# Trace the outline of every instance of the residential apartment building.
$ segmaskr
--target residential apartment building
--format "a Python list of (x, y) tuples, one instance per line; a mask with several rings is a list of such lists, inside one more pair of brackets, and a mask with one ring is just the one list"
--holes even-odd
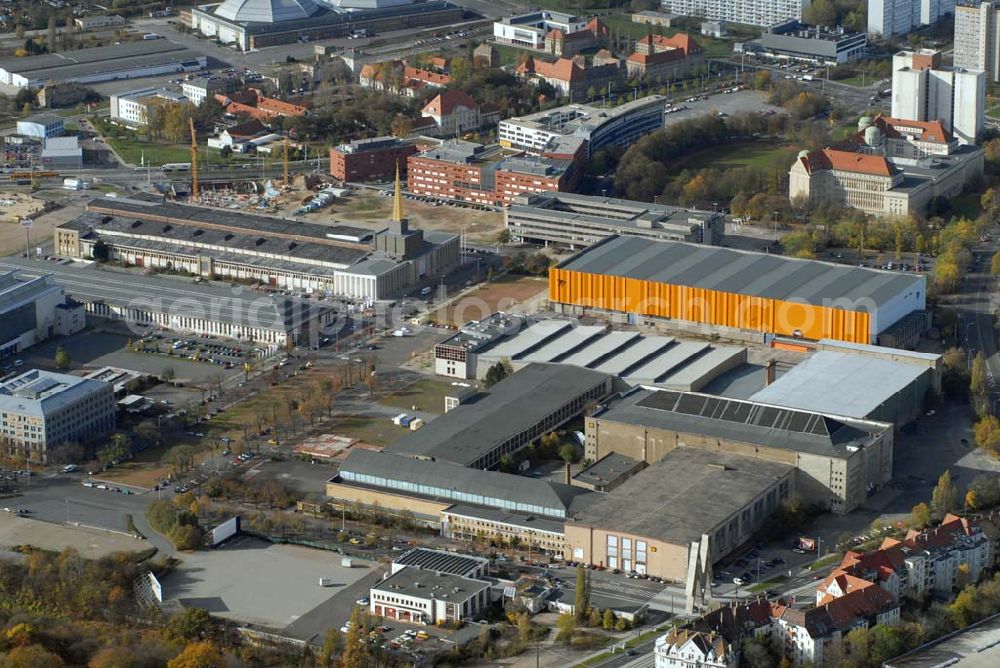
[(655, 668), (737, 668), (739, 653), (722, 635), (711, 631), (705, 633), (681, 627), (674, 626), (666, 635), (657, 638), (653, 650)]
[(661, 0), (661, 5), (664, 12), (677, 15), (698, 17), (704, 20), (732, 22), (758, 26), (768, 26), (790, 19), (801, 19), (803, 8), (810, 5), (809, 0)]
[(574, 189), (580, 176), (579, 161), (582, 157), (579, 153), (570, 159), (510, 156), (504, 153), (498, 145), (486, 146), (460, 140), (449, 140), (432, 149), (410, 156), (407, 162), (409, 191), (417, 194), (445, 199), (467, 201), (488, 205), (507, 205), (524, 192), (569, 191)]
[(789, 597), (770, 602), (762, 598), (748, 602), (726, 604), (671, 631), (657, 639), (654, 650), (656, 668), (696, 668), (740, 665), (738, 659), (727, 662), (728, 657), (738, 656), (747, 641), (756, 639), (768, 645), (782, 658), (794, 665), (811, 665), (820, 668), (838, 668), (843, 654), (843, 638), (853, 629), (870, 627), (876, 624), (895, 625), (899, 623), (899, 606), (885, 590), (873, 585), (864, 589), (857, 590), (814, 607), (809, 603), (802, 604)]
[(368, 139), (356, 140), (330, 148), (330, 175), (342, 181), (387, 181), (393, 178), (396, 169), (405, 170), (407, 166), (407, 159), (419, 151), (414, 144), (403, 142), (393, 136), (385, 136)]
[(371, 614), (377, 617), (409, 623), (431, 625), (443, 623), (457, 623), (478, 618), (482, 611), (492, 604), (492, 586), (490, 582), (447, 573), (439, 573), (406, 566), (371, 587), (369, 599), (369, 609)]
[(626, 59), (626, 70), (629, 78), (647, 78), (667, 80), (687, 77), (694, 68), (701, 67), (704, 63), (703, 50), (694, 39), (685, 33), (679, 32), (670, 37), (649, 34), (637, 40), (635, 52)]
[(421, 110), (421, 117), (433, 120), (435, 125), (434, 135), (444, 137), (453, 137), (477, 130), (483, 125), (479, 104), (462, 90), (452, 89), (443, 92), (431, 99)]
[(608, 28), (599, 18), (595, 17), (589, 21), (582, 30), (567, 33), (559, 29), (552, 30), (546, 34), (544, 42), (544, 50), (553, 55), (568, 58), (585, 51), (596, 49), (608, 44), (610, 33)]
[(49, 451), (54, 447), (72, 441), (87, 442), (106, 435), (115, 428), (116, 410), (112, 384), (70, 375), (32, 369), (0, 384), (0, 444), (6, 455), (44, 464), (48, 462)]
[(593, 61), (588, 63), (582, 56), (571, 59), (562, 57), (553, 62), (530, 56), (515, 68), (518, 76), (527, 81), (544, 81), (553, 87), (561, 97), (566, 97), (570, 102), (585, 98), (589, 90), (601, 91), (610, 84), (618, 83), (623, 77), (623, 72), (618, 60), (603, 65)]
[(847, 551), (840, 564), (817, 588), (816, 605), (822, 605), (833, 599), (854, 591), (876, 585), (891, 595), (898, 602), (902, 596), (917, 599), (926, 594), (949, 594), (968, 584), (978, 582), (986, 571), (994, 566), (997, 552), (995, 517), (963, 518), (948, 513), (939, 525), (920, 531), (910, 530), (902, 540), (887, 537), (878, 549), (867, 553)]
[(1000, 3), (993, 1), (956, 5), (953, 54), (954, 67), (966, 70), (985, 71), (988, 82), (1000, 82)]
[(191, 103), (197, 106), (201, 104), (206, 98), (220, 93), (224, 94), (236, 91), (242, 86), (241, 80), (235, 77), (201, 77), (181, 83), (181, 92)]
[(877, 624), (894, 626), (899, 623), (900, 607), (887, 592), (874, 584), (828, 601), (821, 606), (804, 608), (790, 606), (780, 602), (771, 605), (772, 622), (770, 636), (781, 656), (789, 658), (794, 665), (809, 665), (833, 667), (838, 666), (836, 657), (841, 657), (844, 636), (855, 628), (869, 628)]
[(920, 26), (933, 24), (946, 15), (954, 13), (956, 5), (956, 0), (868, 0), (867, 12), (868, 22), (868, 32), (886, 38), (896, 35), (903, 35)]
[(227, 114), (236, 115), (245, 115), (265, 122), (269, 119), (276, 117), (295, 117), (307, 115), (308, 109), (304, 106), (295, 104), (265, 96), (256, 89), (250, 88), (244, 91), (237, 91), (224, 94), (216, 92), (215, 97), (223, 107)]
[(112, 121), (132, 127), (146, 127), (151, 106), (157, 104), (183, 104), (188, 103), (188, 99), (181, 93), (164, 88), (146, 88), (115, 94), (110, 97), (110, 117)]
[(857, 208), (871, 215), (898, 216), (924, 213), (934, 197), (956, 197), (968, 183), (982, 175), (984, 162), (983, 150), (973, 145), (963, 145), (941, 121), (908, 120), (904, 117), (887, 118), (880, 116), (873, 119), (863, 116), (859, 121), (859, 132), (836, 146), (799, 154), (789, 171), (789, 199), (802, 198), (811, 202), (826, 202)]
[(452, 83), (449, 60), (436, 57), (418, 67), (409, 64), (406, 59), (364, 64), (358, 73), (358, 81), (361, 86), (390, 93), (396, 95), (412, 98), (429, 89), (445, 88)]
[(941, 53), (927, 48), (914, 51), (902, 51), (893, 55), (892, 96), (892, 116), (899, 119), (919, 121), (929, 121), (940, 120), (946, 129), (962, 144), (975, 145), (984, 126), (986, 75), (984, 71), (941, 66)]

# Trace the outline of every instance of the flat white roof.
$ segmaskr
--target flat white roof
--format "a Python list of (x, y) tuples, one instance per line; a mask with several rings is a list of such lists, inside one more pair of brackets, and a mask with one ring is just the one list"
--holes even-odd
[(857, 418), (865, 418), (874, 413), (883, 403), (918, 379), (922, 374), (931, 372), (928, 367), (889, 361), (869, 356), (824, 351), (816, 353), (749, 398), (749, 400), (808, 411)]

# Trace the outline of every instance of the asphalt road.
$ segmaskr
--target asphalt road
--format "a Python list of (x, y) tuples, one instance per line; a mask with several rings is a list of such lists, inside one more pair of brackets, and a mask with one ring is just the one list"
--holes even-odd
[(59, 524), (71, 523), (127, 533), (127, 516), (131, 515), (136, 529), (163, 553), (173, 555), (174, 551), (170, 543), (151, 528), (145, 518), (145, 511), (149, 504), (158, 497), (156, 492), (149, 492), (115, 483), (110, 486), (130, 490), (133, 494), (126, 495), (118, 492), (83, 486), (85, 480), (101, 483), (99, 476), (91, 478), (83, 471), (70, 474), (34, 475), (30, 484), (21, 484), (20, 495), (16, 500), (16, 507), (27, 510), (29, 518)]

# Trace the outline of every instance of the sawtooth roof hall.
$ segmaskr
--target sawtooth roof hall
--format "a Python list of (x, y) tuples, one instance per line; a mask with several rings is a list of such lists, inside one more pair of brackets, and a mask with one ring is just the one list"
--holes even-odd
[(883, 271), (675, 241), (652, 241), (626, 236), (613, 236), (582, 251), (549, 270), (549, 302), (564, 313), (601, 312), (624, 312), (637, 318), (682, 320), (705, 325), (708, 334), (725, 328), (817, 340), (826, 338), (855, 343), (875, 343), (879, 334), (910, 313), (925, 309), (926, 279), (920, 275)]

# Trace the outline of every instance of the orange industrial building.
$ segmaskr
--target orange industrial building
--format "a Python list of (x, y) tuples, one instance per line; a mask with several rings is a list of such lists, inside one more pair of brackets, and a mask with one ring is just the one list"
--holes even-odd
[(612, 236), (557, 265), (549, 271), (549, 299), (554, 310), (576, 314), (622, 314), (633, 324), (669, 326), (671, 320), (706, 334), (761, 332), (765, 341), (775, 336), (812, 340), (829, 339), (862, 344), (878, 343), (879, 336), (914, 312), (925, 311), (926, 281), (921, 274), (884, 271), (678, 242), (654, 242), (636, 237)]

